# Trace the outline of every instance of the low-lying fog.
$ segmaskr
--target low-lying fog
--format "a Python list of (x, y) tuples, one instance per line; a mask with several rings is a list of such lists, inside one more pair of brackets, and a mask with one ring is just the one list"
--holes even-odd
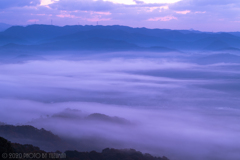
[(27, 124), (49, 130), (63, 138), (75, 141), (78, 150), (83, 151), (95, 150), (100, 151), (106, 147), (121, 148), (132, 148), (158, 156), (164, 155), (172, 160), (199, 160), (208, 159), (227, 160), (238, 160), (240, 156), (240, 82), (240, 63), (211, 63), (203, 64), (191, 57), (178, 58), (156, 57), (133, 57), (124, 58), (117, 56), (108, 57), (105, 53), (103, 56), (92, 56), (88, 58), (63, 58), (45, 57), (41, 60), (31, 60), (18, 63), (0, 63), (0, 102), (1, 108), (0, 121), (9, 124)]

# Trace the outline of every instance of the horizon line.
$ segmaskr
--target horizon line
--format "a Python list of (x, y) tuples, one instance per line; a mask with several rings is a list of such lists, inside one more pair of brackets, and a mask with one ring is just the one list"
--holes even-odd
[[(24, 27), (32, 26), (37, 25), (53, 26), (58, 27), (75, 26), (100, 26), (104, 27), (111, 26), (118, 26), (127, 27), (135, 29), (139, 29), (139, 28), (152, 30), (156, 29), (160, 30), (164, 30), (181, 31), (189, 31), (207, 33), (227, 33), (240, 32), (240, 31), (215, 31), (217, 32), (213, 31), (204, 31), (192, 29), (176, 29), (160, 28), (155, 28), (139, 27), (133, 27), (125, 25), (117, 25), (119, 24), (111, 25), (98, 25), (100, 24), (94, 25), (84, 25), (80, 24), (72, 25), (62, 25), (46, 24), (36, 24), (20, 25), (12, 25), (4, 23), (1, 24), (5, 24), (10, 26), (10, 27), (6, 29), (6, 30), (10, 28), (13, 27), (19, 26)], [(4, 31), (2, 31), (2, 32), (6, 31), (4, 29)]]

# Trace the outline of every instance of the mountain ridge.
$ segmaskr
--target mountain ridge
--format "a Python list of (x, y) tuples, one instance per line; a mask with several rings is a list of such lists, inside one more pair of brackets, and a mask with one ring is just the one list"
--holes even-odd
[[(179, 30), (159, 29), (135, 28), (124, 26), (115, 25), (113, 26), (83, 26), (79, 25), (71, 26), (62, 26), (64, 27), (49, 25), (30, 25), (25, 27), (21, 26), (13, 26), (0, 33), (0, 49), (7, 49), (27, 50), (31, 49), (31, 51), (40, 49), (49, 50), (59, 49), (66, 50), (99, 50), (99, 49), (108, 51), (135, 50), (155, 51), (159, 52), (176, 51), (200, 50), (205, 51), (207, 50), (212, 51), (217, 51), (222, 48), (231, 48), (236, 48), (236, 52), (240, 47), (240, 37), (236, 34), (221, 32), (216, 33)], [(214, 43), (215, 47), (208, 47), (216, 41), (221, 41), (226, 44), (225, 47), (222, 47), (221, 43)], [(7, 45), (12, 43), (22, 46), (18, 47), (15, 46), (10, 47)], [(169, 49), (167, 50), (157, 50), (155, 46)]]

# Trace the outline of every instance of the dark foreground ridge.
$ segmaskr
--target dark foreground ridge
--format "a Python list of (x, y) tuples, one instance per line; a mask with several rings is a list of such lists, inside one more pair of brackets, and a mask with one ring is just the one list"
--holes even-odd
[(13, 142), (23, 144), (31, 144), (36, 146), (40, 146), (43, 149), (47, 151), (60, 150), (64, 150), (68, 148), (71, 148), (69, 144), (66, 143), (66, 142), (56, 135), (55, 135), (49, 131), (46, 130), (42, 128), (43, 129), (38, 129), (32, 126), (28, 125), (19, 126), (7, 125), (0, 125), (0, 136), (5, 138)]
[[(44, 129), (38, 129), (30, 125), (20, 126), (7, 125), (2, 123), (0, 126), (0, 159), (6, 159), (5, 156), (9, 159), (33, 159), (30, 157), (39, 156), (34, 159), (41, 159), (41, 158), (46, 160), (51, 159), (57, 159), (78, 160), (169, 160), (165, 157), (154, 157), (149, 154), (144, 154), (140, 152), (133, 149), (124, 149), (120, 150), (107, 148), (99, 152), (88, 150), (92, 152), (80, 152), (76, 150), (81, 150), (78, 146), (71, 143), (73, 142), (61, 138), (51, 132)], [(84, 143), (78, 142), (84, 145)], [(16, 156), (23, 156), (19, 157)]]
[(168, 158), (164, 157), (153, 157), (152, 155), (145, 153), (147, 154), (142, 154), (142, 153), (133, 149), (125, 149), (121, 150), (105, 148), (101, 153), (94, 151), (89, 152), (69, 151), (62, 152), (58, 151), (54, 152), (46, 152), (35, 146), (27, 144), (24, 145), (16, 143), (12, 143), (5, 139), (1, 137), (0, 138), (0, 159), (12, 159), (19, 160), (42, 159), (49, 160), (56, 159), (77, 160), (168, 160)]

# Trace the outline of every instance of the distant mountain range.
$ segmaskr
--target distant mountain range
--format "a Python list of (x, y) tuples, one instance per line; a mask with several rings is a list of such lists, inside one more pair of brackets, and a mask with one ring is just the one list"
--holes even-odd
[(180, 51), (214, 51), (229, 50), (240, 51), (240, 32), (219, 33), (203, 32), (191, 30), (179, 30), (157, 29), (137, 28), (133, 28), (125, 26), (113, 25), (115, 26), (83, 26), (79, 25), (73, 26), (66, 26), (62, 27), (50, 25), (30, 25), (25, 27), (21, 26), (13, 26), (0, 33), (0, 50), (25, 50), (36, 51), (75, 50), (120, 51), (132, 50), (141, 51), (169, 52)]

